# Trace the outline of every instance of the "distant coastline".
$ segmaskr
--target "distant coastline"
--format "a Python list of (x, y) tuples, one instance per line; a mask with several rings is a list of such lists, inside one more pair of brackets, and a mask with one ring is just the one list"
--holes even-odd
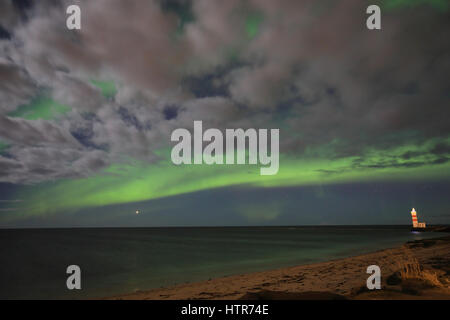
[(435, 226), (428, 226), (425, 228), (412, 228), (412, 231), (423, 232), (439, 232), (450, 233), (450, 226), (442, 226), (439, 225)]

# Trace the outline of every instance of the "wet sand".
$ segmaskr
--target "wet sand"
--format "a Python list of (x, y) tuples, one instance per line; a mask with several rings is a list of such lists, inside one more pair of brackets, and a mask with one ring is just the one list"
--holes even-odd
[[(199, 299), (264, 299), (268, 300), (277, 299), (310, 299), (315, 300), (328, 299), (441, 299), (450, 300), (450, 236), (447, 237), (409, 242), (399, 247), (347, 258), (307, 265), (303, 265), (260, 272), (217, 278), (206, 281), (178, 285), (169, 287), (137, 292), (108, 298), (109, 299), (158, 300)], [(368, 290), (365, 283), (370, 275), (366, 273), (368, 265), (378, 265), (381, 269), (382, 285), (380, 290)]]

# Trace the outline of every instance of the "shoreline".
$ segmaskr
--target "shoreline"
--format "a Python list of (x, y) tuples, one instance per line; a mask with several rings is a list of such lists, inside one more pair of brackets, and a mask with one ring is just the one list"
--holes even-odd
[[(188, 283), (102, 298), (116, 300), (185, 300), (192, 299), (199, 300), (222, 299), (230, 300), (243, 299), (251, 300), (258, 299), (288, 299), (292, 300), (299, 299), (315, 300), (330, 299), (441, 299), (450, 300), (450, 235), (438, 238), (411, 241), (394, 248), (380, 250), (370, 253), (323, 262), (308, 264), (216, 278), (205, 281)], [(366, 283), (368, 276), (366, 270), (369, 265), (380, 265), (382, 290), (367, 290)], [(399, 276), (398, 270), (418, 270), (415, 275), (408, 272)]]

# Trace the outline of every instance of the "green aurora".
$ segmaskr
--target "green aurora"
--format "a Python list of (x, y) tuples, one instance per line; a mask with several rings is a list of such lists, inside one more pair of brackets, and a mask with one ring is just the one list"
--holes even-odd
[(55, 119), (58, 115), (63, 114), (71, 110), (69, 107), (59, 103), (44, 95), (38, 97), (28, 104), (20, 106), (14, 111), (7, 115), (11, 117), (16, 117), (23, 118), (29, 120), (38, 120), (36, 119), (50, 120)]
[[(278, 174), (273, 176), (261, 176), (259, 173), (260, 165), (192, 165), (174, 166), (170, 160), (169, 149), (160, 151), (161, 158), (159, 162), (150, 164), (131, 159), (128, 163), (117, 163), (90, 177), (47, 182), (25, 188), (16, 195), (18, 199), (23, 199), (20, 212), (14, 213), (14, 220), (19, 216), (55, 214), (56, 212), (78, 210), (84, 208), (136, 202), (173, 196), (210, 189), (236, 186), (265, 188), (270, 187), (302, 186), (357, 182), (386, 181), (450, 181), (450, 162), (440, 162), (440, 157), (430, 151), (438, 144), (450, 144), (450, 137), (430, 139), (418, 144), (415, 139), (407, 139), (408, 143), (387, 149), (378, 149), (369, 146), (358, 155), (346, 157), (337, 157), (335, 151), (343, 141), (335, 141), (331, 143), (307, 149), (302, 156), (286, 153), (280, 153), (280, 168)], [(29, 103), (8, 114), (9, 117), (18, 117), (33, 121), (38, 119), (53, 120), (69, 112), (72, 108), (51, 99), (45, 94), (41, 94)], [(379, 2), (383, 9), (397, 10), (426, 5), (442, 12), (448, 11), (450, 1), (442, 0), (386, 0)], [(245, 33), (249, 41), (257, 37), (264, 19), (263, 15), (257, 12), (249, 12), (245, 20)], [(116, 83), (109, 81), (91, 80), (90, 84), (97, 88), (105, 98), (113, 98), (117, 92)], [(183, 8), (170, 8), (181, 18), (177, 34), (182, 34), (185, 25), (195, 20), (192, 13)], [(0, 153), (4, 152), (9, 146), (7, 142), (0, 141)]]
[(99, 89), (100, 89), (103, 96), (107, 98), (111, 98), (114, 97), (117, 92), (116, 86), (114, 82), (110, 81), (106, 81), (92, 80), (91, 83), (93, 85)]
[(262, 22), (263, 18), (261, 14), (255, 13), (249, 14), (246, 20), (246, 32), (249, 39), (253, 38), (257, 35), (259, 31), (260, 25)]
[(8, 144), (1, 141), (0, 142), (0, 154), (2, 153), (7, 149), (8, 145)]
[[(448, 143), (450, 139), (442, 140), (438, 139), (421, 145), (406, 145), (387, 150), (366, 149), (363, 157), (354, 156), (331, 160), (324, 158), (299, 158), (285, 154), (280, 155), (280, 169), (277, 175), (263, 177), (259, 173), (260, 165), (188, 165), (176, 166), (172, 164), (167, 152), (164, 160), (154, 164), (134, 163), (112, 165), (102, 173), (92, 177), (70, 180), (64, 180), (42, 184), (19, 196), (27, 200), (24, 204), (25, 214), (40, 214), (53, 213), (63, 210), (74, 210), (87, 207), (94, 207), (154, 199), (214, 188), (240, 185), (258, 187), (274, 187), (316, 185), (351, 182), (388, 181), (406, 181), (425, 180), (436, 181), (445, 180), (450, 177), (450, 162), (438, 164), (438, 157), (426, 151), (438, 143)], [(415, 154), (414, 158), (404, 159), (400, 156), (408, 153)]]
[[(43, 94), (38, 96), (34, 99), (28, 104), (21, 105), (14, 111), (9, 113), (8, 116), (14, 118), (22, 118), (28, 120), (36, 120), (40, 119), (45, 120), (54, 120), (59, 116), (66, 113), (72, 109), (65, 105), (59, 103), (50, 98), (45, 94)], [(4, 153), (4, 152), (9, 146), (9, 144), (3, 141), (0, 141), (0, 154)]]
[[(128, 163), (112, 165), (101, 173), (87, 178), (69, 179), (43, 183), (30, 187), (16, 196), (25, 200), (22, 207), (24, 215), (34, 215), (51, 214), (61, 211), (149, 200), (209, 189), (231, 186), (275, 187), (316, 185), (348, 182), (387, 181), (441, 180), (450, 178), (450, 163), (437, 164), (438, 157), (429, 152), (436, 144), (450, 144), (450, 138), (445, 139), (433, 139), (421, 144), (407, 144), (387, 150), (379, 150), (368, 147), (361, 156), (337, 158), (333, 152), (341, 142), (336, 140), (328, 144), (307, 149), (302, 157), (288, 154), (280, 154), (280, 169), (277, 175), (263, 177), (259, 173), (260, 165), (188, 165), (176, 166), (171, 163), (169, 149), (155, 152), (163, 159), (157, 163), (151, 164), (141, 163), (132, 160)], [(8, 116), (25, 118), (29, 120), (46, 119), (54, 119), (71, 109), (45, 96), (40, 96), (27, 105), (22, 106)], [(115, 96), (116, 90), (114, 82), (98, 81), (91, 82), (100, 89), (105, 97)], [(4, 151), (9, 145), (0, 141), (0, 152)], [(409, 153), (415, 155), (407, 160), (401, 156)]]

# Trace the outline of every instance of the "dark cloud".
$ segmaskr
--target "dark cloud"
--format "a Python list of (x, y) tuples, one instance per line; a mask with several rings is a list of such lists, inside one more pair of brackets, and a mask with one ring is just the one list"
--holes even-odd
[(431, 152), (434, 154), (439, 155), (450, 154), (450, 144), (448, 143), (439, 143), (435, 145), (430, 151)]
[(12, 118), (5, 116), (0, 116), (0, 136), (10, 142), (23, 146), (37, 146), (41, 145), (64, 146), (71, 146), (75, 148), (80, 146), (70, 133), (61, 128), (50, 121), (44, 120), (29, 120), (17, 118)]
[(103, 168), (107, 165), (107, 155), (101, 150), (83, 151), (72, 149), (64, 149), (48, 147), (44, 148), (18, 148), (12, 151), (17, 158), (8, 158), (0, 156), (0, 182), (21, 183), (27, 184), (64, 178), (86, 177), (94, 173)]
[[(82, 8), (82, 31), (70, 31), (65, 28), (65, 6), (74, 1), (1, 2), (0, 23), (7, 35), (0, 40), (0, 139), (12, 145), (3, 161), (4, 171), (2, 181), (41, 181), (69, 176), (83, 176), (108, 165), (129, 158), (150, 162), (159, 160), (154, 151), (168, 146), (172, 129), (180, 127), (191, 128), (194, 120), (203, 120), (205, 127), (231, 127), (282, 128), (281, 152), (302, 157), (313, 156), (331, 159), (352, 156), (361, 158), (354, 166), (377, 168), (415, 166), (446, 162), (449, 152), (448, 144), (441, 141), (426, 151), (407, 150), (395, 156), (384, 154), (385, 159), (368, 162), (364, 154), (367, 148), (389, 150), (399, 146), (420, 145), (438, 138), (444, 141), (450, 133), (448, 75), (450, 71), (449, 12), (437, 12), (428, 7), (407, 11), (383, 12), (382, 31), (368, 31), (365, 26), (365, 3), (357, 0), (339, 1), (286, 0), (214, 1), (139, 1), (98, 0), (94, 1), (76, 1)], [(70, 106), (71, 110), (57, 119), (28, 121), (4, 116), (37, 95), (43, 88), (57, 102)], [(92, 79), (115, 82), (117, 89), (116, 95), (106, 97), (92, 83)], [(31, 161), (44, 161), (50, 165), (32, 165)], [(414, 160), (427, 154), (436, 155), (428, 159)], [(79, 166), (71, 170), (66, 169), (68, 162)], [(256, 22), (248, 18), (256, 15), (261, 18)], [(252, 34), (247, 33), (248, 23), (252, 24)], [(60, 164), (48, 157), (59, 157)]]
[(20, 13), (16, 8), (13, 1), (11, 0), (5, 0), (0, 2), (0, 25), (1, 25), (5, 28), (15, 27), (14, 26), (18, 21)]
[(169, 106), (171, 105), (167, 106), (163, 109), (164, 118), (165, 120), (169, 120), (176, 119), (178, 115), (178, 110), (179, 110), (177, 106)]
[(9, 39), (7, 40), (11, 39), (11, 34), (5, 29), (0, 25), (0, 40), (3, 39)]
[(118, 112), (121, 118), (126, 124), (134, 127), (138, 130), (142, 130), (145, 128), (144, 127), (135, 115), (133, 114), (127, 109), (123, 107), (119, 107)]
[(36, 91), (36, 88), (32, 80), (28, 78), (24, 71), (12, 64), (5, 61), (2, 61), (0, 56), (0, 115), (15, 110), (20, 105), (28, 102), (32, 98)]

